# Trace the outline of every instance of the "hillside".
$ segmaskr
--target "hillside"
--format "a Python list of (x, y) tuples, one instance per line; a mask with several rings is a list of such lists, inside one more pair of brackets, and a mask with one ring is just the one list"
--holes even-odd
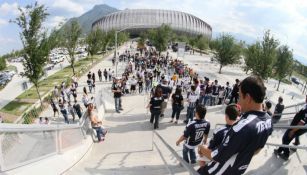
[(95, 5), (91, 10), (76, 18), (72, 18), (67, 21), (64, 26), (68, 24), (73, 20), (77, 20), (79, 23), (82, 29), (83, 34), (86, 34), (90, 32), (91, 28), (93, 22), (108, 14), (119, 11), (118, 9), (111, 7), (105, 4), (100, 4), (102, 5)]

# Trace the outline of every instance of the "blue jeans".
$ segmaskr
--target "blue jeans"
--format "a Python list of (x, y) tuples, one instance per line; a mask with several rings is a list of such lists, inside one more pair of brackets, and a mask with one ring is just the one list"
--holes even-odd
[(64, 118), (65, 122), (65, 123), (69, 124), (68, 115), (67, 110), (65, 109), (63, 110), (61, 110), (61, 112)]
[(210, 95), (205, 95), (204, 98), (204, 105), (206, 106), (208, 102), (209, 98), (210, 100)]
[[(188, 163), (196, 163), (196, 156), (195, 149), (189, 149), (184, 143), (183, 148), (183, 159)], [(188, 153), (190, 156), (190, 161), (189, 158)]]
[(122, 106), (121, 105), (121, 98), (120, 97), (116, 97), (114, 98), (115, 102), (115, 110), (118, 111), (119, 111), (119, 108), (120, 110)]
[(154, 120), (154, 129), (158, 128), (159, 126), (159, 119), (161, 112), (161, 110), (159, 109), (153, 109), (152, 108), (151, 113), (150, 123), (153, 123)]
[(205, 100), (205, 95), (201, 95), (199, 98), (199, 104), (203, 104), (204, 98)]
[(195, 107), (189, 107), (187, 108), (187, 112), (186, 121), (188, 122), (193, 120), (195, 111)]
[(102, 128), (103, 127), (91, 127), (96, 130), (98, 141), (101, 141), (102, 140), (102, 136), (104, 136), (104, 132)]
[(172, 105), (172, 116), (171, 114), (172, 121), (176, 114), (176, 120), (178, 120), (180, 115), (181, 109), (181, 105), (177, 105), (176, 104)]

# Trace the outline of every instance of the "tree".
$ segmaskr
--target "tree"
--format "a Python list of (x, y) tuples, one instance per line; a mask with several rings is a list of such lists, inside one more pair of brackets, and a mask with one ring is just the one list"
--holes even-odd
[(209, 41), (208, 38), (205, 37), (201, 35), (199, 35), (196, 39), (196, 46), (200, 51), (200, 55), (202, 55), (202, 50), (207, 49), (209, 47), (208, 44)]
[(147, 33), (143, 32), (140, 34), (139, 40), (138, 38), (137, 48), (140, 49), (140, 54), (142, 55), (144, 48), (145, 50), (145, 47), (146, 37), (147, 39), (146, 34)]
[(72, 21), (72, 22), (65, 26), (64, 25), (63, 35), (62, 40), (63, 38), (62, 45), (67, 49), (69, 57), (68, 62), (70, 63), (74, 76), (75, 74), (75, 67), (74, 69), (75, 61), (75, 53), (78, 46), (78, 40), (80, 37), (82, 32), (79, 23), (75, 20)]
[(87, 49), (91, 57), (92, 63), (93, 65), (93, 55), (97, 54), (98, 51), (102, 49), (103, 43), (104, 38), (105, 40), (105, 33), (100, 29), (94, 29), (88, 34), (85, 40), (85, 41), (87, 45)]
[(5, 69), (7, 65), (6, 66), (6, 62), (5, 58), (1, 57), (0, 58), (0, 70), (4, 70)]
[(227, 34), (222, 34), (216, 41), (216, 46), (214, 55), (213, 59), (219, 63), (220, 64), (219, 73), (221, 73), (222, 67), (227, 66), (225, 65), (235, 64), (239, 62), (240, 56), (240, 50), (239, 46), (235, 43), (235, 40), (231, 35)]
[(149, 30), (148, 35), (149, 39), (151, 42), (155, 47), (159, 53), (160, 56), (161, 52), (166, 50), (171, 36), (171, 29), (168, 25), (164, 25), (164, 23), (162, 26), (156, 29), (153, 29)]
[(274, 39), (274, 37), (270, 35), (270, 31), (266, 31), (263, 38), (263, 42), (262, 40), (261, 43), (257, 44), (257, 48), (261, 47), (260, 48), (260, 54), (256, 54), (253, 59), (254, 61), (254, 65), (252, 68), (253, 75), (254, 74), (259, 76), (263, 79), (266, 79), (270, 77), (271, 77), (274, 63), (275, 63), (276, 57), (276, 49), (279, 43), (278, 40)]
[(256, 43), (249, 46), (248, 46), (246, 50), (244, 50), (244, 58), (245, 64), (243, 68), (247, 75), (248, 71), (255, 69), (255, 66), (257, 66), (257, 59), (255, 58), (259, 58), (261, 55), (261, 46), (259, 42), (256, 42)]
[(277, 57), (275, 65), (274, 64), (275, 75), (278, 80), (277, 92), (279, 89), (279, 87), (281, 80), (291, 73), (293, 61), (293, 55), (291, 50), (289, 50), (289, 47), (285, 45), (284, 46), (280, 46), (277, 51)]
[(48, 58), (47, 57), (50, 51), (48, 40), (46, 35), (47, 31), (43, 30), (42, 24), (46, 19), (48, 15), (44, 6), (45, 5), (40, 5), (36, 2), (34, 6), (28, 5), (23, 9), (19, 7), (20, 15), (15, 20), (10, 22), (16, 23), (20, 27), (21, 31), (20, 35), (23, 46), (23, 53), (24, 61), (23, 63), (25, 75), (35, 87), (42, 106), (42, 101), (41, 97), (39, 93), (39, 79), (43, 76), (44, 72), (43, 69), (44, 65)]

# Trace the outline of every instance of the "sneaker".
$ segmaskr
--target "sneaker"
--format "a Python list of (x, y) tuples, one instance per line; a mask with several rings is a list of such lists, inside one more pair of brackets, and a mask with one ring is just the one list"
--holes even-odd
[(178, 121), (175, 121), (174, 124), (178, 124)]
[(115, 112), (120, 113), (120, 111), (118, 110)]
[(279, 153), (277, 149), (276, 150), (275, 148), (273, 153), (277, 156)]
[(174, 121), (172, 120), (170, 121), (168, 122), (171, 123)]
[(288, 160), (289, 156), (285, 155), (286, 154), (279, 153), (279, 155), (278, 153), (279, 157), (286, 161)]
[(160, 117), (164, 117), (164, 114), (161, 114)]
[(122, 110), (121, 111), (125, 109), (121, 108), (118, 110)]

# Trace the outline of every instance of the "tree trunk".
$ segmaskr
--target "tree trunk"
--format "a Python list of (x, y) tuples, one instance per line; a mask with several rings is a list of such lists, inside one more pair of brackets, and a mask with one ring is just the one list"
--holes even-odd
[(73, 62), (71, 63), (71, 67), (73, 71), (73, 75), (75, 75), (75, 70)]
[(93, 55), (91, 53), (91, 58), (92, 64), (93, 66)]
[(221, 74), (222, 67), (222, 63), (221, 65), (220, 63), (219, 74)]
[(248, 68), (245, 73), (248, 74)]
[(43, 103), (39, 92), (39, 88), (37, 84), (34, 84), (35, 87), (40, 101), (41, 105), (41, 107), (43, 107)]
[(277, 89), (277, 91), (279, 91), (279, 87), (280, 85), (281, 79), (279, 79)]

